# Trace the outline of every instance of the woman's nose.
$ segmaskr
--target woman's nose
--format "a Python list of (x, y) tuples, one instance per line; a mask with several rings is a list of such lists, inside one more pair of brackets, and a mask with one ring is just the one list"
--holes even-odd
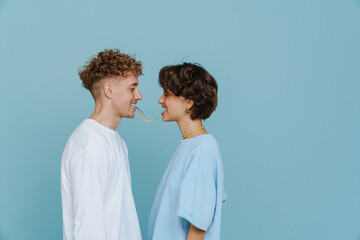
[(163, 95), (159, 98), (158, 103), (161, 104), (163, 103)]

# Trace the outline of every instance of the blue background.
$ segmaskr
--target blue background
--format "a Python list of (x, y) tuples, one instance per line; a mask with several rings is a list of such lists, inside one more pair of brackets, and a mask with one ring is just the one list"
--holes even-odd
[[(221, 239), (273, 240), (360, 240), (360, 0), (246, 0), (228, 1), (172, 0), (96, 1), (0, 0), (0, 147), (0, 240), (49, 240), (62, 239), (62, 221), (60, 187), (60, 158), (67, 139), (77, 125), (91, 114), (94, 106), (91, 96), (82, 86), (76, 71), (94, 54), (106, 48), (119, 48), (126, 53), (133, 54), (144, 63), (144, 76), (140, 77), (140, 89), (144, 98), (139, 105), (152, 118), (162, 110), (156, 102), (162, 92), (157, 83), (157, 74), (162, 66), (187, 61), (200, 63), (217, 79), (219, 86), (219, 106), (211, 118), (204, 123), (206, 127), (218, 140), (222, 152), (228, 201), (224, 205)], [(130, 155), (134, 194), (143, 235), (155, 192), (166, 166), (179, 142), (181, 135), (175, 123), (146, 123), (137, 115), (134, 120), (124, 119), (117, 130), (127, 142)]]

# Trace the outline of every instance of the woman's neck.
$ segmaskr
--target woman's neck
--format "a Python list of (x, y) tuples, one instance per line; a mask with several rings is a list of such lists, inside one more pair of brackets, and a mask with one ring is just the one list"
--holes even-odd
[[(188, 139), (196, 137), (202, 135), (207, 134), (207, 131), (203, 128), (202, 120), (200, 119), (192, 120), (189, 118), (185, 119), (180, 120), (182, 121), (177, 121), (178, 126), (183, 137), (189, 134), (185, 139)], [(190, 132), (194, 130), (196, 130), (196, 131), (193, 132), (191, 134)], [(198, 128), (202, 128), (198, 130), (197, 131)]]

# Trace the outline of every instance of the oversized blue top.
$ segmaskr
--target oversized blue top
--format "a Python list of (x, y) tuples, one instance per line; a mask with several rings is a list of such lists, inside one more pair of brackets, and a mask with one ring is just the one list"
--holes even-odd
[(168, 166), (159, 185), (150, 215), (146, 240), (185, 240), (187, 236), (191, 224), (198, 228), (206, 231), (204, 240), (216, 240), (220, 239), (221, 216), (222, 208), (222, 201), (226, 199), (226, 195), (223, 185), (223, 167), (220, 153), (216, 139), (211, 135), (208, 134), (181, 141)]

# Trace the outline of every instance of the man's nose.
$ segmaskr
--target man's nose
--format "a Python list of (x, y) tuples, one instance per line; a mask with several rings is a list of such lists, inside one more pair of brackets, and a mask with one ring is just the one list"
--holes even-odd
[(138, 100), (142, 100), (142, 96), (139, 90), (137, 88), (137, 92), (135, 98)]

